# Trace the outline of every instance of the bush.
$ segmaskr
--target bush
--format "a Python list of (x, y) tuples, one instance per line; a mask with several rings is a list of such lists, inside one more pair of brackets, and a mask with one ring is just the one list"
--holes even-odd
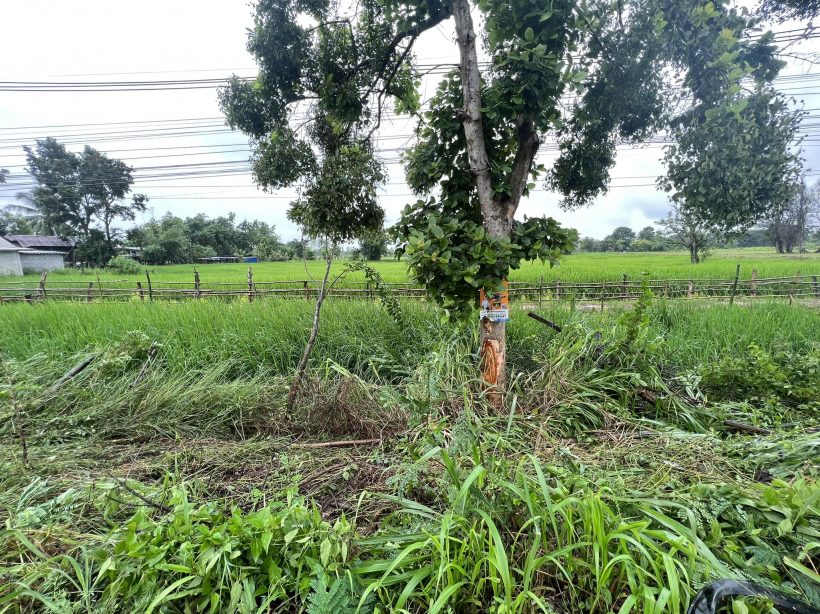
[(137, 261), (129, 257), (121, 255), (119, 255), (110, 259), (107, 265), (108, 269), (113, 269), (119, 273), (132, 275), (141, 273), (141, 266)]

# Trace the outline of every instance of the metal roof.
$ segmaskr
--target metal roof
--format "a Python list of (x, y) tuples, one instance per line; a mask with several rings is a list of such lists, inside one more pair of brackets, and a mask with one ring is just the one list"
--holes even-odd
[(0, 238), (0, 251), (19, 251), (23, 249), (13, 244), (1, 237)]
[(34, 248), (54, 247), (71, 249), (74, 246), (69, 242), (57, 236), (35, 235), (6, 235), (5, 239), (10, 242), (18, 245), (24, 248)]

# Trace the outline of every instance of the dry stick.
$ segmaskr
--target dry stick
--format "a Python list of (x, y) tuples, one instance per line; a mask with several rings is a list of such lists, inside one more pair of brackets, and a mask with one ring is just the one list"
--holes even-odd
[(603, 281), (601, 286), (600, 303), (601, 312), (603, 312), (604, 308), (604, 302), (606, 286), (606, 282), (604, 281)]
[(351, 440), (344, 440), (315, 443), (306, 443), (302, 444), (296, 443), (290, 445), (291, 448), (313, 449), (335, 447), (345, 447), (361, 445), (368, 445), (377, 444), (382, 442), (382, 438), (371, 438), (373, 439)]
[(692, 279), (690, 279), (688, 283), (687, 297), (689, 298), (693, 298), (694, 296), (694, 283)]
[(732, 420), (725, 420), (723, 425), (728, 428), (734, 430), (753, 434), (768, 435), (773, 433), (770, 429), (759, 427)]
[(67, 372), (64, 376), (48, 389), (47, 393), (52, 393), (58, 390), (69, 381), (74, 378), (87, 368), (97, 357), (97, 354), (91, 354), (84, 359)]
[(149, 274), (147, 270), (146, 270), (145, 274), (146, 274), (147, 281), (149, 294), (149, 301), (153, 301), (153, 292), (150, 275)]
[(543, 317), (539, 315), (532, 312), (528, 312), (528, 317), (551, 328), (557, 332), (562, 332), (562, 327)]
[(195, 297), (198, 298), (201, 296), (200, 279), (198, 271), (194, 268), (194, 287)]
[(252, 267), (248, 267), (247, 281), (248, 285), (248, 298), (249, 302), (253, 303), (255, 293), (255, 289), (253, 279), (253, 272)]
[(15, 432), (20, 441), (22, 450), (22, 457), (23, 465), (28, 465), (28, 453), (27, 442), (22, 424), (22, 414), (19, 405), (16, 401), (14, 393), (13, 381), (10, 381), (9, 386), (9, 397), (14, 413)]
[(133, 384), (135, 386), (144, 378), (147, 373), (151, 363), (154, 357), (156, 356), (158, 349), (156, 345), (151, 345), (148, 351), (146, 360), (144, 362), (138, 375)]
[(329, 247), (326, 256), (326, 266), (324, 275), (320, 286), (314, 313), (312, 329), (307, 343), (300, 361), (292, 384), (288, 396), (287, 406), (288, 412), (292, 411), (308, 362), (313, 347), (317, 338), (319, 329), (320, 317), (322, 305), (326, 297), (326, 289), (332, 263), (332, 257)]
[(740, 264), (737, 264), (736, 268), (736, 272), (732, 289), (730, 300), (730, 305), (733, 305), (737, 289), (740, 271)]
[(144, 293), (141, 282), (139, 281), (136, 282), (137, 290), (140, 301), (144, 301)]
[(125, 481), (117, 478), (110, 474), (108, 475), (122, 488), (149, 506), (164, 512), (169, 513), (174, 510), (168, 506), (154, 502), (135, 490), (128, 486)]

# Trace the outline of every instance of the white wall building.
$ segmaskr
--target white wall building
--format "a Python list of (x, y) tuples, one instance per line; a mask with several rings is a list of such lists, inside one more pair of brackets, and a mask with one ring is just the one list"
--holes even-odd
[(0, 275), (23, 276), (23, 269), (20, 254), (22, 248), (14, 245), (0, 237)]

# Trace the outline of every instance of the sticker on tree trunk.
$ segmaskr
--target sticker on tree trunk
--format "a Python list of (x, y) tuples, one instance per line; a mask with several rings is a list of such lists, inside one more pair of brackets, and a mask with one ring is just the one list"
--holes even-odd
[(507, 322), (509, 319), (509, 302), (508, 293), (509, 283), (504, 281), (502, 290), (489, 295), (485, 293), (484, 289), (480, 290), (479, 302), (480, 306), (480, 320), (486, 319), (495, 322)]

